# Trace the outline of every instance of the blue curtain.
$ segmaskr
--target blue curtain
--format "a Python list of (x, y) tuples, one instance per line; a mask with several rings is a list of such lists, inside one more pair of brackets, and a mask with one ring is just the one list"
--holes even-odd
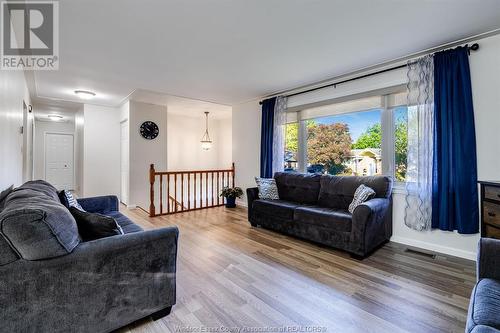
[(465, 234), (478, 233), (479, 223), (477, 180), (476, 143), (470, 73), (467, 47), (459, 47), (454, 49), (436, 53), (434, 57), (434, 127), (433, 187), (432, 216), (432, 227), (450, 231), (456, 230), (460, 233)]
[(273, 141), (274, 119), (274, 110), (276, 102), (276, 97), (272, 97), (274, 98), (267, 99), (262, 102), (262, 111), (261, 134), (261, 145), (260, 168), (260, 176), (266, 178), (272, 178), (273, 151)]

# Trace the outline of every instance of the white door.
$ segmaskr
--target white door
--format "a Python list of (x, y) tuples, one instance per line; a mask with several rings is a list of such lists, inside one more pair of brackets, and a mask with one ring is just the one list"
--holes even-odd
[(45, 180), (53, 185), (58, 189), (73, 190), (74, 167), (73, 136), (72, 134), (58, 134), (46, 133), (45, 138)]
[(128, 201), (129, 185), (129, 140), (128, 121), (121, 122), (121, 196), (120, 201), (127, 205), (129, 200)]

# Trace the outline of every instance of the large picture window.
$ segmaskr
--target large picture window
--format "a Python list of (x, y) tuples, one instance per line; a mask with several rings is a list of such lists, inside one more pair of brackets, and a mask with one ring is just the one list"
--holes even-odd
[(294, 121), (287, 124), (286, 129), (285, 158), (285, 171), (293, 172), (297, 171), (304, 172), (337, 175), (350, 175), (361, 176), (380, 175), (384, 174), (392, 177), (398, 182), (404, 182), (406, 174), (407, 136), (407, 117), (406, 98), (403, 93), (380, 96), (375, 96), (329, 104), (298, 111), (296, 116), (291, 117)]
[(382, 173), (381, 149), (381, 109), (372, 110), (318, 118), (308, 121), (307, 128), (307, 154), (308, 162), (307, 171), (313, 173), (323, 173), (335, 175), (374, 175)]

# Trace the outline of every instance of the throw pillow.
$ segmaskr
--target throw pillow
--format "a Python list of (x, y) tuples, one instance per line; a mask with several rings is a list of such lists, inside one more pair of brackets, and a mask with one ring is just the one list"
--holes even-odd
[(362, 184), (355, 190), (354, 197), (348, 209), (351, 214), (353, 213), (356, 207), (374, 196), (375, 196), (375, 191), (371, 188)]
[(115, 220), (114, 218), (101, 214), (82, 211), (74, 207), (70, 207), (69, 209), (76, 221), (79, 233), (83, 241), (88, 241), (111, 236), (124, 234), (122, 229)]
[(265, 199), (278, 200), (279, 198), (278, 189), (274, 178), (260, 178), (256, 177), (255, 180), (257, 184), (260, 199)]
[(69, 209), (69, 208), (74, 207), (80, 210), (81, 211), (85, 212), (85, 211), (74, 197), (72, 193), (71, 192), (66, 190), (63, 190), (57, 193), (61, 202), (65, 207)]

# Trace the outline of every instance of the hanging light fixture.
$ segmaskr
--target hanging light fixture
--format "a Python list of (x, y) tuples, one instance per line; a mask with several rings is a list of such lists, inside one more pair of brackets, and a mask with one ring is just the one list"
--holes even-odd
[(208, 118), (209, 112), (204, 112), (206, 117), (206, 130), (203, 136), (201, 141), (201, 145), (203, 150), (209, 150), (211, 147), (212, 146), (212, 142), (209, 135), (208, 126)]

